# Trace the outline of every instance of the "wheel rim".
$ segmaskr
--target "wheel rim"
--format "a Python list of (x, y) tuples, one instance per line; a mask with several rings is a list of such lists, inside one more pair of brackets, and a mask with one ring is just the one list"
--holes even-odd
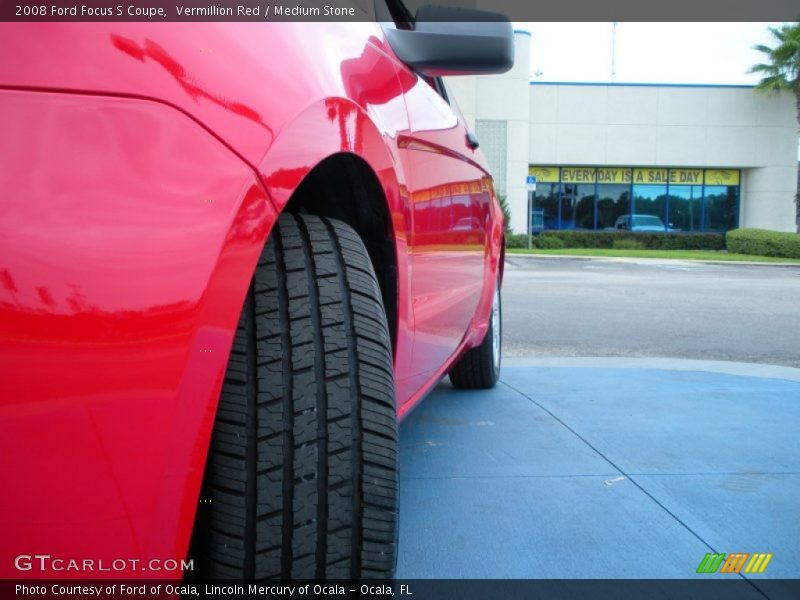
[(499, 287), (496, 287), (493, 299), (491, 319), (492, 339), (493, 362), (495, 370), (499, 372), (500, 363), (501, 341), (501, 319), (500, 298)]

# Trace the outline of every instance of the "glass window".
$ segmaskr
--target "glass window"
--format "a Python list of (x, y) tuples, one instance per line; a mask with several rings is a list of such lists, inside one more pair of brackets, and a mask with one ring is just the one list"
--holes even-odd
[(595, 229), (595, 192), (594, 185), (588, 186), (579, 186), (578, 197), (579, 198), (576, 210), (576, 228), (583, 229)]
[(599, 184), (597, 187), (598, 196), (597, 205), (597, 229), (614, 229), (618, 218), (629, 214), (630, 208), (630, 185), (626, 184)]
[(561, 214), (560, 225), (561, 229), (594, 229), (594, 184), (564, 184), (561, 202)]
[(665, 231), (666, 185), (652, 185), (640, 184), (633, 187), (634, 204), (632, 213), (632, 222), (626, 227), (621, 228), (637, 231)]
[(539, 178), (538, 189), (534, 196), (532, 209), (543, 213), (545, 229), (625, 230), (649, 232), (667, 231), (688, 232), (713, 231), (723, 232), (737, 227), (739, 219), (740, 172), (736, 170), (705, 169), (692, 167), (671, 168), (651, 167), (639, 168), (530, 166), (530, 172)]
[(559, 183), (538, 183), (537, 188), (533, 200), (533, 210), (542, 210), (544, 218), (544, 229), (558, 229), (558, 205)]
[(738, 227), (738, 196), (739, 190), (738, 186), (706, 186), (704, 201), (704, 229), (710, 231), (726, 231)]
[(679, 186), (670, 186), (669, 203), (668, 227), (673, 230), (678, 231), (699, 231), (702, 227), (701, 217), (702, 195), (702, 186), (696, 185), (683, 185)]

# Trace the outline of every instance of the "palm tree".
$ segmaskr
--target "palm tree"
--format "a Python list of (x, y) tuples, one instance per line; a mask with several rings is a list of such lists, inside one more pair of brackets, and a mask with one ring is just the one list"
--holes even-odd
[[(767, 62), (753, 65), (748, 72), (762, 74), (762, 79), (756, 86), (756, 91), (764, 93), (792, 92), (795, 97), (798, 124), (800, 127), (800, 23), (790, 23), (777, 27), (770, 27), (769, 30), (775, 39), (776, 45), (772, 48), (765, 45), (757, 45), (753, 47), (766, 56)], [(800, 233), (800, 189), (795, 195), (796, 213), (796, 224)]]

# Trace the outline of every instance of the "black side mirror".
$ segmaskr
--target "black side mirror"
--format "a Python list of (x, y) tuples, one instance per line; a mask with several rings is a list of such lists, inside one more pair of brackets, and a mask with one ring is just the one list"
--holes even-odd
[(385, 33), (389, 43), (398, 58), (415, 70), (429, 76), (459, 75), (501, 73), (508, 71), (514, 65), (514, 41), (512, 24), (503, 16), (492, 12), (441, 6), (421, 6), (416, 13), (414, 29), (387, 29)]

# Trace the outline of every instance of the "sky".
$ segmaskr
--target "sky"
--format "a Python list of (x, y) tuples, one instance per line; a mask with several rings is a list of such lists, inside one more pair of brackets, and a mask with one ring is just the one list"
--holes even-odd
[[(622, 83), (676, 83), (753, 84), (758, 83), (758, 76), (745, 73), (751, 65), (762, 61), (762, 54), (752, 49), (755, 44), (774, 45), (767, 27), (781, 25), (777, 23), (640, 23), (619, 22), (616, 28), (616, 75), (613, 80)], [(531, 32), (531, 80), (544, 81), (587, 82), (611, 82), (613, 23), (517, 23), (514, 27)]]

